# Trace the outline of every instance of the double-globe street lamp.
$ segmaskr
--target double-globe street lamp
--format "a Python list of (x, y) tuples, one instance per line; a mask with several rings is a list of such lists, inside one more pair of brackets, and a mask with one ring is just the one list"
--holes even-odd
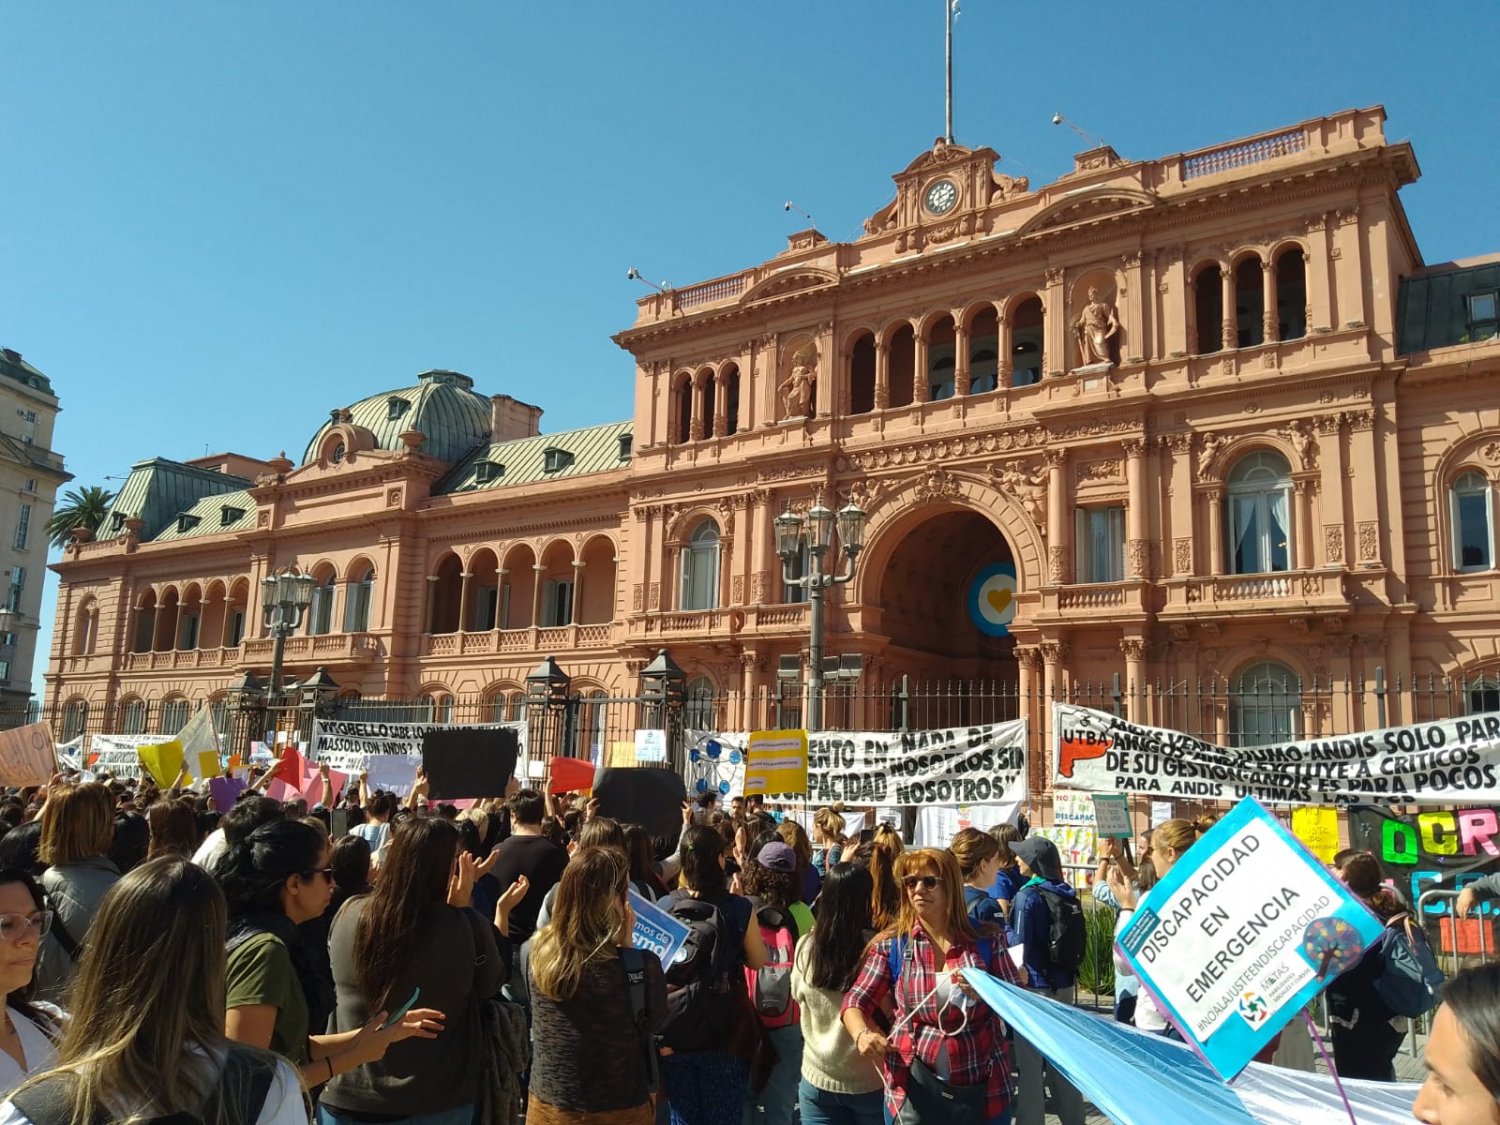
[[(810, 634), (806, 691), (807, 695), (806, 730), (822, 730), (823, 707), (824, 591), (829, 587), (846, 584), (854, 578), (858, 556), (864, 544), (866, 514), (852, 500), (835, 513), (818, 498), (804, 515), (788, 509), (775, 519), (777, 552), (783, 563), (783, 580), (786, 585), (807, 590), (810, 607)], [(840, 549), (846, 560), (846, 568), (842, 574), (824, 572), (824, 558), (833, 547), (835, 528)], [(807, 574), (794, 574), (795, 565), (805, 548), (807, 561)]]
[(289, 565), (262, 579), (262, 608), (264, 625), (274, 640), (272, 672), (267, 701), (271, 727), (274, 731), (275, 709), (282, 703), (283, 683), (283, 663), (286, 638), (299, 629), (312, 602), (315, 579), (310, 575), (301, 573), (294, 565)]

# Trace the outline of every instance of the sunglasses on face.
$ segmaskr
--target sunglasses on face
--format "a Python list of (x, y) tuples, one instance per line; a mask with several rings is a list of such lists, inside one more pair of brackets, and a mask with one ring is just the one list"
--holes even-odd
[(334, 871), (332, 867), (323, 867), (325, 868), (312, 869), (302, 872), (303, 878), (310, 878), (313, 876), (322, 876), (325, 881), (332, 883), (334, 879)]
[(39, 939), (49, 932), (54, 914), (52, 910), (44, 910), (28, 915), (14, 914), (10, 913), (0, 914), (0, 940), (8, 942), (18, 942), (34, 934)]
[(936, 888), (941, 882), (941, 878), (937, 875), (906, 876), (902, 879), (902, 883), (906, 890), (910, 891), (920, 886), (928, 890)]

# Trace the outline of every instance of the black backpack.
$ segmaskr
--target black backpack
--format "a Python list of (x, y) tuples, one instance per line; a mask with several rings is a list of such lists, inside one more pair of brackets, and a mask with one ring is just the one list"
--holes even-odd
[(1085, 959), (1087, 947), (1087, 934), (1083, 906), (1076, 896), (1065, 896), (1044, 886), (1035, 886), (1030, 889), (1041, 895), (1048, 908), (1050, 920), (1048, 943), (1049, 969), (1075, 972)]
[(732, 977), (740, 965), (740, 946), (725, 915), (715, 905), (677, 890), (662, 903), (665, 911), (688, 928), (688, 935), (677, 958), (665, 970), (668, 1017), (659, 1035), (661, 1043), (675, 1051), (702, 1050), (716, 1030), (721, 1029), (731, 1017)]
[(1406, 913), (1389, 920), (1386, 929), (1376, 946), (1380, 960), (1373, 987), (1381, 1001), (1395, 1014), (1412, 1018), (1423, 1015), (1435, 1008), (1439, 1002), (1438, 991), (1446, 979), (1437, 964), (1424, 933)]
[[(199, 1114), (178, 1113), (143, 1120), (145, 1125), (199, 1125), (220, 1120), (221, 1115), (234, 1125), (253, 1125), (260, 1117), (276, 1073), (276, 1063), (262, 1053), (230, 1048), (219, 1081)], [(73, 1093), (71, 1075), (57, 1074), (10, 1098), (11, 1102), (35, 1125), (73, 1125)], [(246, 1095), (241, 1103), (220, 1105), (225, 1088), (243, 1089)], [(89, 1125), (110, 1125), (115, 1120), (101, 1111)]]

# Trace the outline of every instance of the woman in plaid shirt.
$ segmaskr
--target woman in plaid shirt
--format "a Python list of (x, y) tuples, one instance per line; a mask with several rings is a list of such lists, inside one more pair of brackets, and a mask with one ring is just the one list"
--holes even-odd
[[(896, 924), (872, 941), (856, 981), (844, 999), (841, 1017), (859, 1052), (880, 1064), (886, 1084), (886, 1117), (897, 1125), (918, 1125), (924, 1121), (921, 1109), (935, 1088), (945, 1086), (972, 1109), (963, 1118), (977, 1125), (1010, 1125), (1012, 1100), (1011, 1059), (1003, 1022), (957, 978), (954, 970), (972, 966), (1017, 985), (1023, 984), (998, 930), (980, 934), (967, 916), (960, 872), (953, 854), (934, 848), (903, 853), (894, 870), (903, 893)], [(887, 1008), (894, 1010), (893, 1032), (883, 1033)]]

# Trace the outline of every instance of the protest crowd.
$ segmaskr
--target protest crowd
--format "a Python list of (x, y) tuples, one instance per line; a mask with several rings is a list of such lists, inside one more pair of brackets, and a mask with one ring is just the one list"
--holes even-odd
[[(306, 796), (271, 799), (269, 768), (222, 809), (210, 795), (153, 781), (68, 773), (0, 798), (0, 970), (8, 1002), (0, 1042), (0, 1125), (154, 1121), (286, 1125), (302, 1123), (693, 1125), (943, 1125), (950, 1122), (1082, 1125), (1085, 1097), (1052, 1060), (985, 1004), (959, 970), (974, 971), (1072, 1006), (1087, 942), (1082, 902), (1053, 842), (1016, 824), (962, 828), (946, 848), (913, 847), (888, 823), (851, 832), (841, 805), (817, 809), (806, 827), (755, 797), (684, 802), (675, 839), (603, 815), (597, 798), (510, 787), (508, 796), (455, 804), (430, 798), (422, 771), (400, 797), (352, 776), (341, 794), (325, 765)], [(1454, 1125), (1500, 1122), (1500, 965), (1484, 964), (1447, 980), (1427, 1044), (1429, 1077), (1412, 1110), (1418, 1121)], [(1346, 1078), (1389, 1082), (1404, 1023), (1382, 986), (1390, 948), (1378, 941), (1334, 979), (1327, 996), (1334, 1062)], [(1092, 895), (1127, 928), (1141, 898), (1181, 860), (1208, 823), (1173, 819), (1133, 842), (1104, 840)], [(1181, 1041), (1180, 1032), (1117, 948), (1113, 1019), (1145, 1035)], [(1367, 852), (1340, 854), (1337, 876), (1392, 931), (1410, 935), (1410, 906), (1393, 895)], [(1500, 892), (1500, 878), (1475, 883), (1462, 908)]]

